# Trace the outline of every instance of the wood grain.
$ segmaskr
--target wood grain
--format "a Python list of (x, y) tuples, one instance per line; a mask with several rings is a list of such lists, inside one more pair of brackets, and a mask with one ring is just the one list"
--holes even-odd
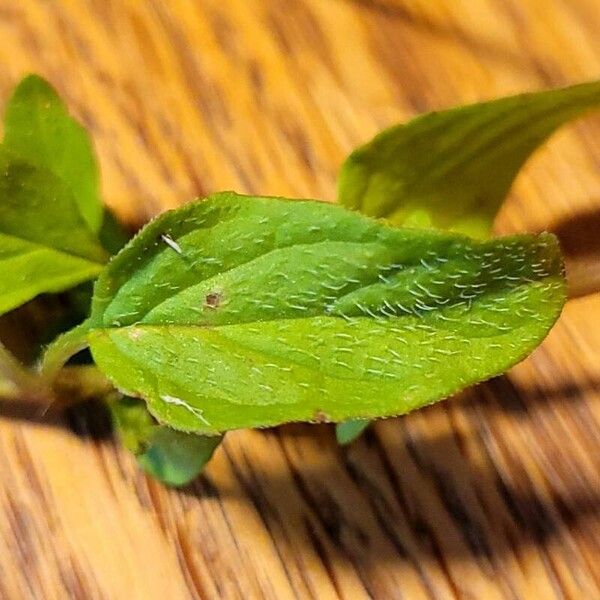
[[(131, 458), (112, 443), (101, 415), (81, 409), (59, 422), (31, 422), (6, 416), (0, 420), (0, 595), (1, 599), (337, 599), (594, 599), (600, 596), (600, 297), (572, 301), (552, 334), (533, 356), (504, 376), (435, 407), (376, 424), (361, 441), (346, 449), (337, 448), (330, 426), (296, 426), (231, 433), (202, 478), (185, 490), (168, 490), (140, 474)], [(92, 132), (102, 167), (104, 197), (125, 221), (138, 224), (160, 211), (212, 191), (224, 190), (334, 199), (336, 171), (347, 152), (382, 128), (425, 110), (598, 77), (600, 70), (600, 7), (595, 0), (198, 0), (0, 0), (0, 98), (28, 71), (48, 77)], [(563, 131), (527, 165), (498, 221), (498, 232), (552, 229), (560, 231), (570, 252), (597, 262), (600, 227), (600, 121), (596, 116)], [(591, 243), (583, 249), (577, 242), (586, 234)]]

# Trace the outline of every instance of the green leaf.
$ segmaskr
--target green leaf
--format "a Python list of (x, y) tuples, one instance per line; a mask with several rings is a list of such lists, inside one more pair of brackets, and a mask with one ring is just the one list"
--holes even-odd
[(566, 297), (558, 244), (553, 235), (521, 236), (478, 242), (455, 234), (394, 228), (329, 203), (246, 197), (226, 192), (167, 213), (150, 223), (113, 259), (96, 283), (88, 338), (96, 365), (127, 395), (144, 398), (156, 419), (176, 429), (211, 434), (237, 428), (268, 426), (292, 421), (364, 419), (401, 414), (445, 397), (466, 386), (501, 373), (527, 355), (542, 340), (559, 315)]
[(198, 476), (210, 459), (222, 440), (222, 436), (207, 436), (185, 433), (163, 426), (156, 429), (144, 453), (138, 456), (138, 462), (145, 471), (162, 482), (174, 486), (181, 486), (187, 484)]
[(204, 436), (180, 432), (157, 424), (148, 411), (144, 402), (130, 398), (123, 398), (110, 404), (114, 424), (125, 447), (135, 454), (141, 467), (148, 473), (164, 483), (175, 486), (185, 485), (195, 478), (202, 470), (222, 440), (221, 436)]
[(5, 150), (0, 149), (0, 269), (2, 273), (0, 280), (0, 315), (42, 293), (61, 291), (98, 276), (107, 257), (94, 234), (80, 216), (70, 190), (50, 172), (17, 159)]
[(336, 425), (336, 438), (338, 443), (342, 445), (347, 445), (359, 437), (365, 430), (369, 426), (370, 422), (369, 420), (364, 420), (360, 419), (358, 420), (345, 421)]
[(137, 399), (124, 397), (109, 403), (109, 405), (114, 426), (119, 435), (121, 443), (130, 451), (136, 455), (143, 453), (145, 449), (147, 441), (151, 436), (154, 430), (158, 426), (154, 419), (147, 410), (144, 402)]
[(20, 81), (6, 107), (4, 146), (17, 155), (33, 165), (46, 168), (59, 178), (72, 193), (80, 213), (92, 231), (98, 232), (101, 226), (103, 217), (103, 208), (99, 196), (99, 175), (92, 144), (86, 130), (70, 116), (66, 107), (54, 90), (45, 80), (35, 75), (31, 75)]
[[(563, 124), (600, 104), (600, 82), (595, 82), (561, 89), (527, 94), (422, 115), (411, 121), (385, 130), (369, 143), (353, 152), (343, 166), (340, 174), (338, 199), (340, 203), (374, 217), (384, 217), (394, 224), (456, 231), (480, 238), (488, 237), (497, 213), (518, 171), (534, 150)], [(335, 434), (347, 444), (360, 435), (367, 425), (339, 424)]]
[(600, 81), (560, 89), (524, 94), (422, 115), (407, 123), (389, 128), (352, 153), (342, 167), (339, 180), (338, 201), (347, 207), (375, 217), (384, 217), (396, 225), (439, 228), (463, 233), (476, 237), (485, 237), (489, 234), (492, 223), (518, 171), (534, 150), (541, 144), (561, 125), (600, 105)]

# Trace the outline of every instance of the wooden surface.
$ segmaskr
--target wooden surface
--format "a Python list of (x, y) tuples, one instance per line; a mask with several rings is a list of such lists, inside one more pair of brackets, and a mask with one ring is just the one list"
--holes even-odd
[[(331, 426), (290, 426), (267, 431), (231, 433), (202, 478), (183, 491), (168, 490), (140, 474), (131, 457), (114, 446), (100, 418), (81, 411), (59, 423), (34, 423), (7, 417), (0, 419), (0, 598), (5, 599), (331, 599), (493, 599), (600, 598), (600, 297), (572, 301), (541, 349), (509, 374), (440, 405), (376, 425), (362, 440), (345, 450), (336, 447)], [(47, 76), (92, 132), (101, 163), (105, 201), (130, 223), (139, 223), (160, 211), (216, 189), (334, 199), (336, 171), (347, 152), (382, 128), (419, 112), (513, 92), (580, 81), (600, 75), (600, 4), (593, 0), (0, 0), (0, 98), (28, 71)], [(498, 221), (498, 232), (558, 228), (571, 251), (597, 261), (600, 232), (600, 119), (596, 116), (563, 131), (526, 167)]]

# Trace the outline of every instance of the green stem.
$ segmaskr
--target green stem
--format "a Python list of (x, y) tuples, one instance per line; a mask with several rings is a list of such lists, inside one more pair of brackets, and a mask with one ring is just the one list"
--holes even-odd
[(74, 366), (64, 366), (69, 358), (87, 346), (88, 322), (84, 323), (57, 338), (47, 349), (37, 370), (31, 370), (24, 367), (5, 347), (0, 344), (0, 401), (27, 402), (39, 405), (45, 413), (51, 406), (54, 410), (95, 398), (104, 398), (115, 390), (108, 380), (94, 365)]
[(44, 403), (51, 403), (53, 396), (52, 391), (43, 378), (33, 371), (29, 370), (20, 363), (4, 345), (0, 342), (0, 399), (7, 401), (24, 401), (37, 404)]
[(89, 321), (85, 321), (73, 329), (61, 335), (50, 344), (43, 355), (39, 370), (42, 376), (48, 381), (54, 381), (61, 370), (70, 358), (88, 346), (87, 338), (87, 334), (89, 330)]

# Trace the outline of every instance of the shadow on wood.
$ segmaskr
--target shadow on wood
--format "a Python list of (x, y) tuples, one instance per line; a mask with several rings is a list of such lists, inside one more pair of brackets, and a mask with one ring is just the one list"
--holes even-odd
[[(338, 448), (330, 426), (290, 425), (261, 433), (280, 446), (286, 458), (286, 468), (279, 471), (266, 470), (254, 463), (244, 447), (231, 449), (226, 442), (223, 451), (239, 485), (230, 490), (206, 474), (186, 488), (174, 493), (197, 498), (207, 496), (224, 499), (233, 494), (241, 494), (259, 513), (275, 544), (310, 545), (321, 555), (329, 553), (338, 560), (349, 560), (359, 570), (372, 570), (376, 564), (401, 560), (411, 561), (417, 569), (424, 554), (435, 559), (450, 555), (492, 564), (508, 553), (520, 554), (517, 549), (554, 543), (559, 540), (568, 547), (568, 529), (583, 526), (588, 517), (600, 513), (600, 495), (597, 488), (583, 486), (576, 472), (563, 493), (555, 490), (547, 497), (525, 476), (513, 479), (487, 457), (477, 465), (458, 451), (455, 434), (430, 437), (414, 437), (408, 433), (401, 418), (378, 423), (349, 448)], [(526, 411), (527, 404), (548, 400), (537, 390), (522, 394), (505, 378), (497, 378), (487, 392), (502, 397), (510, 396), (507, 411)], [(317, 465), (312, 457), (302, 461), (303, 447), (313, 445), (312, 455), (321, 454)], [(469, 403), (487, 403), (483, 395), (475, 394), (465, 399)], [(569, 389), (554, 391), (578, 399)], [(298, 494), (302, 503), (294, 499)]]

